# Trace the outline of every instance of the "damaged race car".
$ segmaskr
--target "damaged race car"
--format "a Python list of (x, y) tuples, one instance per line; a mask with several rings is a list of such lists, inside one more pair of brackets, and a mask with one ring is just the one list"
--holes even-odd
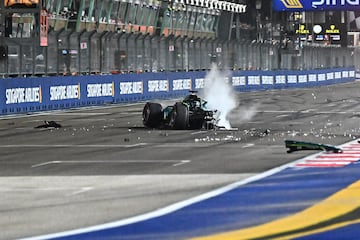
[(184, 98), (181, 102), (176, 102), (173, 106), (168, 106), (163, 109), (160, 103), (147, 102), (143, 109), (143, 123), (145, 127), (152, 128), (169, 128), (178, 130), (193, 129), (213, 129), (216, 125), (215, 113), (218, 111), (214, 110), (210, 110), (206, 108), (207, 102), (196, 95), (197, 91), (190, 91), (190, 94)]

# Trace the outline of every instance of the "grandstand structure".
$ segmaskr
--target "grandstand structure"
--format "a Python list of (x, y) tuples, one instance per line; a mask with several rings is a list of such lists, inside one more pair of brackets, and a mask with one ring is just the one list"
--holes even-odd
[[(0, 2), (0, 76), (9, 77), (65, 75), (111, 74), (137, 72), (190, 71), (207, 70), (214, 61), (222, 69), (237, 70), (309, 69), (313, 68), (346, 67), (354, 65), (352, 49), (333, 47), (301, 47), (294, 45), (284, 47), (281, 41), (264, 41), (260, 38), (244, 38), (237, 33), (233, 34), (233, 30), (243, 25), (240, 16), (252, 10), (250, 5), (245, 1), (191, 0), (169, 0), (165, 1), (151, 0), (38, 0), (6, 0)], [(259, 26), (263, 26), (255, 16), (254, 21)]]

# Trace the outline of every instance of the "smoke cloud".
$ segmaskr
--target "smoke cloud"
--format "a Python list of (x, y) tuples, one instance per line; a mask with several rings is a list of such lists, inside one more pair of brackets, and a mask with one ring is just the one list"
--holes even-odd
[(256, 115), (260, 104), (256, 103), (254, 104), (253, 104), (245, 106), (238, 106), (240, 107), (236, 109), (231, 112), (228, 116), (229, 121), (234, 124), (241, 124), (245, 123), (249, 121)]
[(218, 67), (214, 64), (213, 64), (210, 72), (206, 75), (205, 80), (204, 92), (203, 93), (205, 99), (207, 100), (209, 108), (218, 110), (217, 117), (218, 121), (217, 125), (221, 127), (225, 127), (226, 129), (230, 129), (231, 125), (229, 121), (229, 115), (232, 110), (236, 108), (238, 104), (233, 88), (231, 84), (228, 80), (227, 74), (223, 72), (219, 71)]

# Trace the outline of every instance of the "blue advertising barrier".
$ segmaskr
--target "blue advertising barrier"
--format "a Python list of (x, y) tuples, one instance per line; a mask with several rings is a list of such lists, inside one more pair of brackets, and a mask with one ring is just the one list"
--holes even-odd
[[(0, 115), (23, 113), (82, 107), (82, 106), (99, 105), (111, 103), (121, 103), (143, 101), (154, 99), (166, 99), (180, 97), (188, 94), (189, 90), (200, 90), (204, 88), (206, 72), (203, 71), (199, 72), (155, 73), (108, 75), (74, 76), (58, 77), (18, 78), (4, 79), (0, 80)], [(261, 90), (290, 88), (309, 87), (353, 81), (355, 80), (355, 72), (354, 68), (340, 68), (333, 69), (302, 71), (233, 71), (231, 76), (224, 78), (238, 91), (256, 91)]]

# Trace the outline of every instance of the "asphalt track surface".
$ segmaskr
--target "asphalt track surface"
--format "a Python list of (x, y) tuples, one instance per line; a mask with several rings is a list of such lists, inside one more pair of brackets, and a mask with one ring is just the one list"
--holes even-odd
[[(337, 145), (356, 139), (360, 130), (359, 82), (352, 83), (315, 88), (242, 93), (238, 93), (239, 105), (230, 118), (232, 126), (238, 130), (230, 131), (182, 131), (146, 129), (142, 126), (141, 113), (144, 104), (112, 105), (94, 108), (71, 110), (19, 116), (1, 117), (0, 124), (0, 219), (1, 239), (11, 239), (41, 235), (69, 230), (115, 221), (148, 212), (246, 178), (314, 153), (313, 151), (305, 151), (286, 154), (284, 139), (304, 140)], [(52, 120), (61, 124), (63, 128), (55, 129), (34, 128), (42, 124), (44, 120)], [(166, 101), (165, 104), (170, 104), (174, 101)]]

